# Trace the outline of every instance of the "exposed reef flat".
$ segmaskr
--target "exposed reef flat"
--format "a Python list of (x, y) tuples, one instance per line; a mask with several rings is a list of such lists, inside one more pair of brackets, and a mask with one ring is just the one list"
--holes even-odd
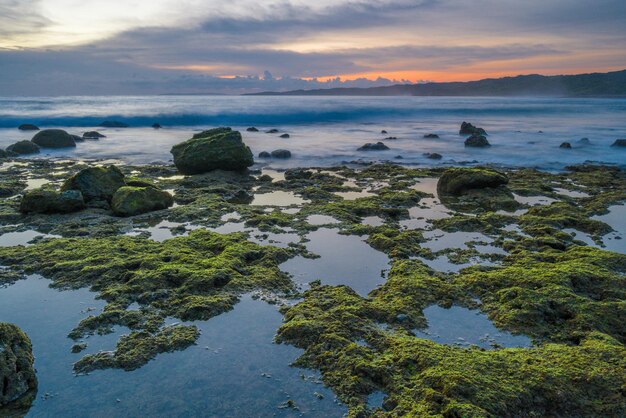
[[(277, 331), (277, 340), (305, 349), (296, 365), (321, 370), (323, 380), (349, 406), (351, 416), (618, 416), (626, 414), (626, 326), (626, 254), (619, 233), (623, 225), (611, 223), (606, 216), (626, 201), (626, 173), (618, 168), (586, 165), (555, 173), (524, 169), (467, 168), (460, 174), (467, 181), (455, 183), (452, 194), (436, 185), (445, 168), (408, 168), (393, 164), (237, 172), (216, 171), (185, 177), (169, 165), (117, 166), (126, 177), (145, 180), (173, 194), (174, 206), (135, 216), (119, 217), (108, 207), (90, 207), (68, 214), (23, 214), (19, 212), (21, 193), (43, 184), (57, 190), (67, 178), (98, 162), (39, 160), (6, 160), (2, 165), (0, 212), (0, 281), (8, 285), (31, 273), (42, 274), (58, 289), (89, 288), (108, 304), (66, 332), (81, 344), (90, 333), (106, 333), (121, 325), (132, 331), (118, 339), (114, 351), (91, 354), (76, 353), (75, 372), (82, 373), (101, 368), (136, 369), (165, 351), (184, 350), (199, 339), (198, 329), (188, 321), (209, 319), (234, 309), (244, 293), (280, 305), (286, 321)], [(299, 284), (284, 271), (284, 263), (299, 258), (325, 263), (313, 250), (314, 231), (323, 231), (328, 245), (333, 245), (332, 233), (358, 238), (388, 258), (389, 266), (369, 293), (356, 292), (358, 276), (328, 283), (323, 276), (309, 284)], [(530, 346), (511, 348), (494, 343), (492, 348), (442, 343), (419, 336), (430, 327), (424, 311), (434, 305), (444, 308), (455, 306), (481, 311), (501, 330), (531, 339)], [(611, 240), (613, 252), (603, 248)]]

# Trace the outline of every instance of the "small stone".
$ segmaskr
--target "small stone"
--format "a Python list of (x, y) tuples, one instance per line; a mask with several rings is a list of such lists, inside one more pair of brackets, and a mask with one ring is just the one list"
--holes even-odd
[(423, 137), (426, 139), (436, 139), (440, 138), (439, 135), (431, 133), (427, 134), (426, 133)]
[(271, 157), (276, 158), (282, 159), (286, 159), (291, 158), (292, 155), (290, 151), (288, 150), (283, 149), (279, 149), (271, 152)]
[(382, 142), (378, 142), (376, 143), (367, 143), (357, 149), (359, 151), (375, 151), (387, 150), (391, 149)]
[(255, 127), (250, 127), (245, 130), (248, 132), (259, 132), (259, 129)]
[(271, 158), (271, 154), (270, 153), (266, 151), (263, 151), (258, 154), (259, 159), (260, 158)]
[(280, 131), (277, 129), (271, 129), (267, 131), (266, 132), (266, 133), (271, 134), (277, 133)]
[(286, 133), (281, 135), (280, 134), (280, 138), (284, 138), (285, 139), (290, 138), (290, 135)]
[(568, 142), (563, 142), (559, 147), (559, 148), (566, 149), (571, 149), (572, 147), (570, 143)]

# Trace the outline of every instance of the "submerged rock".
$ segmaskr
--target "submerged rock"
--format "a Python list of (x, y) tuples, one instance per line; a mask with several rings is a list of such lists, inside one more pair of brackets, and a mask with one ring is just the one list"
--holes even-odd
[(280, 131), (277, 129), (271, 129), (265, 132), (269, 134), (277, 133)]
[(22, 124), (18, 126), (19, 131), (20, 130), (26, 131), (29, 130), (39, 130), (40, 128), (33, 124)]
[(382, 142), (378, 142), (376, 143), (367, 143), (357, 149), (359, 151), (373, 151), (387, 150), (391, 149)]
[(245, 130), (248, 132), (259, 132), (259, 129), (255, 127), (250, 127)]
[(31, 402), (37, 387), (37, 379), (33, 365), (34, 361), (31, 342), (27, 335), (19, 328), (12, 324), (0, 322), (0, 407), (22, 400), (26, 400)]
[(24, 140), (11, 145), (6, 148), (7, 152), (19, 155), (23, 155), (36, 154), (40, 152), (40, 147), (32, 141)]
[(276, 158), (282, 159), (286, 159), (291, 158), (292, 155), (290, 151), (285, 149), (279, 149), (271, 152), (271, 157)]
[(443, 158), (441, 154), (437, 153), (425, 153), (424, 156), (429, 159), (438, 160)]
[(74, 137), (67, 132), (63, 130), (59, 129), (47, 129), (39, 132), (32, 138), (32, 142), (43, 148), (58, 148), (75, 147), (76, 143)]
[(71, 134), (71, 135), (75, 142), (82, 142), (86, 139), (82, 137), (77, 135)]
[(107, 167), (90, 167), (82, 170), (71, 177), (64, 183), (61, 189), (62, 191), (75, 190), (79, 190), (83, 195), (85, 202), (96, 201), (106, 201), (110, 202), (115, 192), (121, 187), (125, 186), (124, 175), (116, 166), (111, 165)]
[(0, 158), (7, 158), (9, 157), (9, 153), (7, 151), (0, 149)]
[(461, 127), (459, 133), (461, 135), (474, 135), (474, 134), (487, 136), (487, 134), (485, 130), (483, 128), (477, 127), (470, 123), (468, 123), (464, 121), (463, 123), (462, 121)]
[(612, 146), (625, 147), (626, 147), (626, 139), (617, 139), (612, 145)]
[(118, 189), (113, 196), (111, 206), (114, 213), (119, 216), (132, 216), (158, 210), (165, 209), (173, 205), (173, 197), (169, 193), (154, 187), (143, 187), (125, 186)]
[(484, 135), (477, 134), (473, 134), (473, 135), (466, 139), (465, 142), (465, 146), (468, 147), (487, 147), (492, 146)]
[(102, 134), (97, 131), (87, 131), (89, 132), (84, 132), (82, 137), (86, 139), (95, 139), (106, 138), (106, 136)]
[(582, 144), (590, 144), (590, 142), (589, 138), (583, 137), (585, 138), (581, 138), (578, 142)]
[(218, 169), (230, 171), (237, 171), (244, 170), (255, 163), (250, 149), (242, 140), (241, 134), (237, 131), (233, 131), (229, 128), (217, 128), (194, 135), (192, 139), (176, 145), (170, 150), (174, 157), (174, 163), (180, 172), (184, 174), (199, 174)]
[(427, 134), (426, 133), (423, 137), (426, 139), (438, 139), (440, 138), (439, 135), (431, 133)]
[(114, 128), (127, 128), (131, 126), (123, 122), (115, 121), (105, 121), (101, 123), (97, 126), (103, 127)]
[(85, 208), (85, 204), (82, 193), (76, 190), (59, 191), (47, 188), (41, 188), (28, 191), (24, 194), (20, 203), (20, 212), (25, 213), (42, 213), (46, 214), (59, 213), (69, 213), (79, 211)]
[(564, 142), (560, 144), (559, 148), (566, 149), (571, 149), (572, 147), (570, 143), (568, 142)]
[(157, 123), (155, 123), (151, 125), (152, 127), (152, 128), (156, 129), (160, 129), (162, 128), (161, 124)]
[(504, 174), (491, 169), (479, 168), (453, 168), (445, 171), (440, 178), (437, 185), (437, 190), (439, 194), (448, 194), (457, 195), (471, 189), (494, 188), (499, 186), (508, 184), (508, 177)]
[(260, 158), (270, 158), (271, 156), (271, 154), (270, 153), (266, 151), (263, 151), (258, 154), (259, 159)]
[(285, 133), (285, 134), (280, 135), (280, 139), (281, 138), (285, 139), (290, 138), (290, 134)]

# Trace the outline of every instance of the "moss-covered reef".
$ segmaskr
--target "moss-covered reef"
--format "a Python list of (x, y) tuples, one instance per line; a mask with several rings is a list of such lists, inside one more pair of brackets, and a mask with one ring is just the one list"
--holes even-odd
[[(232, 309), (243, 292), (262, 290), (286, 294), (294, 290), (289, 278), (277, 266), (291, 256), (288, 251), (272, 247), (262, 247), (247, 241), (244, 234), (221, 235), (204, 230), (198, 230), (185, 237), (179, 237), (159, 243), (142, 237), (119, 236), (104, 238), (76, 238), (47, 240), (28, 247), (0, 248), (0, 263), (27, 273), (38, 273), (53, 280), (53, 286), (60, 288), (74, 288), (89, 287), (108, 303), (103, 312), (84, 319), (70, 335), (75, 340), (94, 332), (107, 333), (116, 325), (128, 327), (133, 333), (119, 341), (117, 350), (110, 356), (90, 357), (76, 364), (77, 371), (84, 371), (94, 367), (119, 367), (130, 369), (140, 366), (159, 352), (182, 348), (194, 342), (197, 337), (197, 329), (186, 326), (163, 328), (164, 319), (169, 316), (185, 320), (207, 319)], [(141, 310), (126, 310), (131, 303), (139, 303)]]
[(6, 323), (0, 322), (0, 416), (22, 416), (28, 409), (36, 396), (37, 386), (37, 379), (33, 365), (34, 361), (31, 342), (27, 335), (15, 325)]

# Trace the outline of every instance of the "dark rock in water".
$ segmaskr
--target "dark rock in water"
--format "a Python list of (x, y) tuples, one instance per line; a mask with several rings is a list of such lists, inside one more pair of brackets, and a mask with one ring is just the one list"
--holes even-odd
[(106, 138), (106, 136), (102, 134), (97, 131), (87, 131), (89, 132), (84, 132), (82, 137), (85, 139), (95, 139)]
[(486, 131), (482, 128), (477, 127), (471, 124), (472, 123), (462, 122), (461, 127), (459, 133), (461, 135), (482, 135), (486, 136), (487, 135)]
[(32, 402), (38, 384), (34, 367), (33, 368), (34, 359), (31, 342), (27, 335), (19, 328), (12, 324), (0, 322), (0, 406), (5, 406), (17, 402), (21, 402), (29, 398), (27, 401)]
[(171, 149), (174, 159), (174, 163), (180, 172), (184, 174), (197, 174), (219, 169), (230, 171), (241, 171), (255, 164), (250, 148), (242, 140), (240, 132), (233, 131), (229, 128), (218, 128), (194, 135), (192, 139), (176, 145)]
[(424, 156), (429, 159), (438, 160), (442, 159), (442, 155), (438, 153), (425, 153)]
[(32, 142), (43, 148), (58, 148), (75, 147), (76, 143), (74, 137), (65, 131), (60, 129), (47, 129), (39, 132), (32, 138)]
[(19, 155), (23, 155), (36, 154), (40, 152), (40, 147), (32, 141), (24, 140), (13, 144), (7, 147), (6, 151), (15, 154)]
[(385, 130), (382, 130), (381, 133), (382, 134), (386, 134), (389, 133)]
[(437, 185), (437, 190), (439, 194), (445, 194), (458, 195), (470, 189), (497, 188), (496, 187), (508, 184), (508, 176), (495, 170), (483, 168), (453, 168), (445, 171), (440, 178)]
[(25, 213), (42, 213), (46, 214), (59, 213), (69, 213), (79, 211), (85, 208), (85, 204), (82, 193), (77, 190), (69, 190), (60, 192), (49, 188), (41, 188), (32, 190), (26, 192), (22, 198), (20, 205), (20, 212)]
[(427, 139), (438, 139), (440, 138), (439, 135), (431, 133), (429, 134), (425, 134), (423, 137)]
[(572, 147), (570, 143), (568, 142), (563, 142), (559, 147), (563, 149), (571, 149)]
[(402, 155), (398, 155), (393, 158), (395, 159), (403, 159), (404, 157)]
[(279, 149), (271, 152), (271, 157), (274, 158), (284, 159), (291, 158), (292, 155), (290, 151), (288, 150), (283, 149)]
[(61, 189), (63, 191), (74, 190), (78, 190), (82, 193), (84, 200), (88, 203), (92, 201), (105, 201), (110, 202), (115, 192), (121, 187), (126, 186), (124, 175), (116, 166), (111, 165), (107, 167), (90, 167), (82, 170), (71, 177), (64, 183)]
[(545, 133), (544, 132), (540, 130), (536, 133), (541, 134)]
[(284, 138), (285, 139), (290, 138), (290, 134), (285, 133), (285, 134), (280, 135), (280, 138)]
[(73, 353), (79, 353), (83, 351), (87, 348), (87, 344), (85, 343), (77, 343), (72, 346), (71, 351)]
[(392, 136), (388, 137), (386, 137), (385, 140), (396, 140), (399, 138)]
[(582, 144), (590, 144), (590, 140), (589, 139), (585, 137), (586, 138), (581, 138), (578, 142)]
[(0, 158), (7, 158), (9, 157), (9, 153), (7, 151), (0, 149)]
[(266, 151), (263, 151), (258, 154), (259, 159), (260, 158), (270, 158), (271, 156), (271, 154), (270, 153)]
[(98, 125), (98, 126), (102, 127), (113, 128), (127, 128), (131, 126), (123, 122), (115, 121), (105, 121)]
[(387, 150), (391, 149), (382, 142), (378, 142), (376, 143), (367, 143), (357, 149), (359, 151), (375, 151)]
[(39, 130), (40, 128), (33, 124), (22, 124), (17, 128), (20, 130), (26, 131), (27, 130)]
[(617, 139), (612, 145), (612, 146), (617, 147), (626, 147), (626, 139)]
[(173, 198), (169, 193), (154, 187), (141, 187), (125, 186), (118, 189), (113, 196), (111, 206), (114, 213), (119, 216), (132, 216), (153, 211), (165, 209), (173, 205)]
[(248, 132), (260, 132), (258, 131), (260, 130), (255, 127), (250, 127), (245, 130)]
[(71, 134), (71, 135), (75, 142), (83, 142), (85, 139), (82, 137), (77, 135)]
[(468, 147), (488, 147), (491, 145), (490, 144), (487, 139), (484, 135), (474, 134), (473, 135), (466, 139), (465, 142), (465, 146)]
[(160, 129), (162, 128), (161, 124), (157, 123), (155, 123), (151, 125), (152, 127), (152, 128), (156, 129)]
[(265, 132), (269, 134), (277, 133), (280, 131), (277, 129), (271, 129)]

